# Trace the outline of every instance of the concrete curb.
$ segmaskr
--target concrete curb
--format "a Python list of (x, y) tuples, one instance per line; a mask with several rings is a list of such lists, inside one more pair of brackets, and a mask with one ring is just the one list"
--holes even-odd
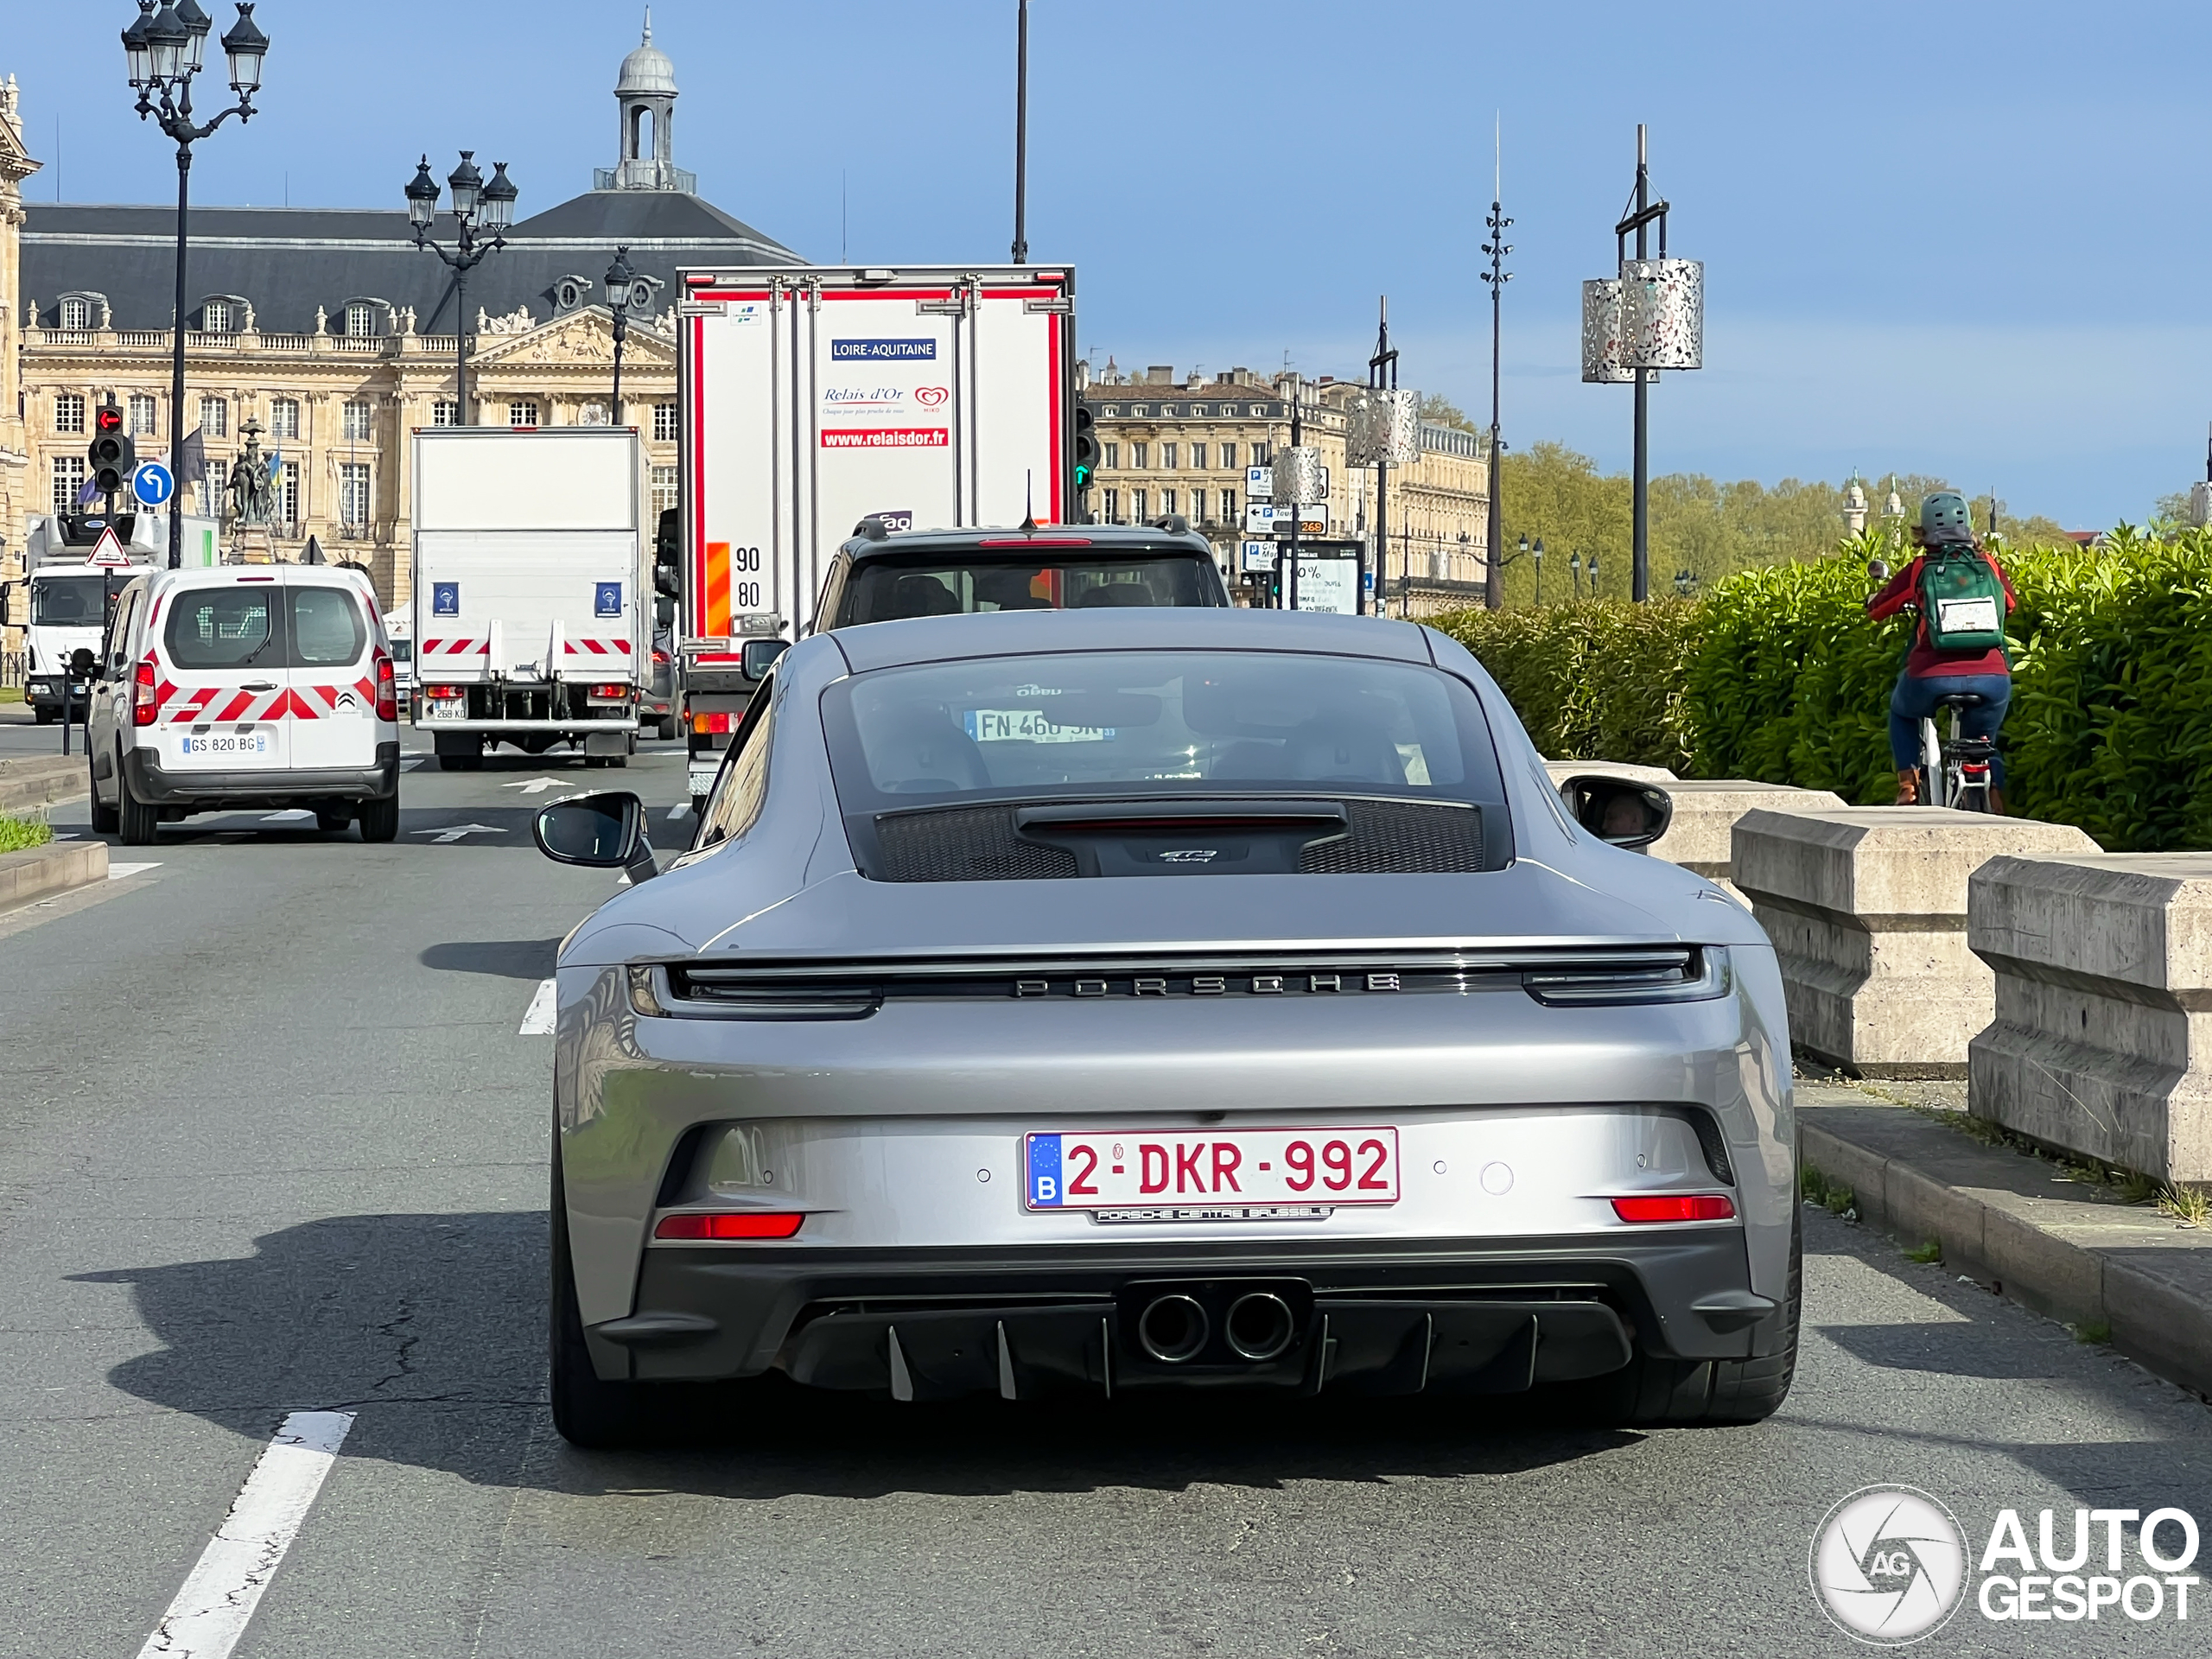
[(0, 909), (10, 908), (51, 894), (105, 881), (109, 874), (109, 846), (105, 841), (58, 842), (0, 856)]
[(88, 788), (86, 763), (81, 753), (67, 757), (57, 756), (0, 760), (0, 815), (20, 816), (38, 812), (48, 805), (84, 797)]
[(2104, 1324), (2115, 1347), (2146, 1368), (2202, 1395), (2212, 1396), (2212, 1230), (2188, 1229), (2151, 1209), (2066, 1196), (2083, 1189), (2063, 1184), (2056, 1166), (2039, 1158), (1983, 1144), (1909, 1109), (1876, 1103), (1853, 1090), (1800, 1083), (1800, 1122), (1803, 1160), (1834, 1182), (1852, 1187), (1861, 1220), (1888, 1229), (1906, 1244), (1940, 1241), (1947, 1264), (1991, 1280), (2002, 1293), (2047, 1316), (2079, 1325)]

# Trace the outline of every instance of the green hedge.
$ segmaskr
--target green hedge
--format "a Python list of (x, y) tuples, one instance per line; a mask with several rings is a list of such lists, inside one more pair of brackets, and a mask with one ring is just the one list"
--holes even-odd
[[(1886, 744), (1886, 702), (1908, 642), (1909, 619), (1873, 625), (1864, 617), (1866, 556), (1887, 550), (1869, 537), (1821, 562), (1743, 571), (1694, 602), (1589, 603), (1539, 611), (1458, 613), (1434, 620), (1489, 666), (1546, 754), (1658, 764), (1690, 776), (1750, 778), (1828, 789), (1865, 804), (1891, 800), (1895, 780)], [(2157, 540), (2123, 525), (2101, 550), (2025, 548), (2003, 553), (2022, 602), (2012, 620), (2016, 693), (2004, 734), (2012, 810), (2047, 820), (2075, 823), (2114, 851), (2212, 848), (2212, 533), (2193, 531)]]

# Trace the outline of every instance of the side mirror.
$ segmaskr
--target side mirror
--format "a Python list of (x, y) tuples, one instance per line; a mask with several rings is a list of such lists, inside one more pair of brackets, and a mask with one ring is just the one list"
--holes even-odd
[(789, 642), (778, 639), (757, 639), (746, 641), (741, 652), (743, 675), (747, 679), (756, 682), (765, 679), (775, 663), (790, 649)]
[(1560, 795), (1571, 815), (1586, 831), (1614, 846), (1632, 851), (1648, 848), (1663, 836), (1672, 820), (1672, 798), (1662, 789), (1618, 777), (1584, 775), (1568, 779), (1560, 787)]
[(1892, 573), (1886, 561), (1878, 558), (1869, 562), (1866, 568), (1869, 577), (1878, 583), (1887, 583)]
[(25, 608), (21, 602), (25, 585), (21, 582), (11, 582), (0, 587), (0, 626), (22, 627), (28, 626), (26, 616), (22, 613)]
[(542, 808), (533, 823), (533, 836), (540, 853), (556, 862), (594, 868), (627, 869), (635, 883), (658, 873), (645, 830), (645, 809), (638, 796), (626, 792), (610, 792), (567, 798)]

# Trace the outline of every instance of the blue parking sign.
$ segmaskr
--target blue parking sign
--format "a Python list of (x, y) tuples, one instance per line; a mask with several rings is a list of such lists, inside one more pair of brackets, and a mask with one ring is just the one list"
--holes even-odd
[(458, 617), (460, 613), (459, 584), (455, 582), (434, 582), (432, 586), (433, 615), (439, 617)]
[(623, 585), (619, 582), (596, 583), (595, 600), (595, 616), (601, 618), (618, 618), (622, 614), (623, 606), (622, 597)]

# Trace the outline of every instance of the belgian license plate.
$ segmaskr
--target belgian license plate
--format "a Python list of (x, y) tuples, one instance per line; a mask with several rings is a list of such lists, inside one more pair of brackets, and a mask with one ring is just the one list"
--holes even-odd
[(270, 733), (257, 732), (232, 734), (182, 734), (178, 739), (179, 754), (192, 757), (254, 757), (268, 754), (271, 741)]
[(1026, 1137), (1025, 1206), (1028, 1211), (1164, 1211), (1156, 1219), (1305, 1218), (1325, 1206), (1394, 1204), (1400, 1196), (1398, 1137), (1395, 1128), (1216, 1130), (1174, 1134), (1145, 1131), (1032, 1133)]

